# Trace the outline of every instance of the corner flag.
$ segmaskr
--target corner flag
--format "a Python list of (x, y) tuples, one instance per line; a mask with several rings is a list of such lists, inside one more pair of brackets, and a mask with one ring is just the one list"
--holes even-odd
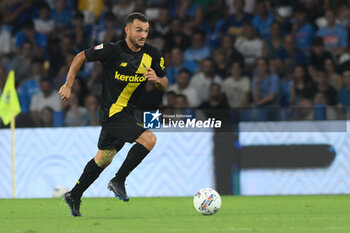
[(4, 87), (3, 92), (0, 98), (0, 116), (5, 125), (8, 125), (11, 121), (11, 119), (18, 115), (21, 111), (20, 105), (15, 87), (15, 76), (14, 71), (10, 71), (6, 82)]

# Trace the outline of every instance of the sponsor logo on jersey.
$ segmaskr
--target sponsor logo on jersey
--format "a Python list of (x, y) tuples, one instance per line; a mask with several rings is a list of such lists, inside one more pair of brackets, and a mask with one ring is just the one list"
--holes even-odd
[(115, 74), (115, 79), (119, 80), (120, 81), (128, 82), (132, 82), (139, 83), (144, 82), (148, 79), (145, 76), (141, 75), (136, 75), (138, 74), (132, 75), (128, 75), (120, 74), (117, 70)]

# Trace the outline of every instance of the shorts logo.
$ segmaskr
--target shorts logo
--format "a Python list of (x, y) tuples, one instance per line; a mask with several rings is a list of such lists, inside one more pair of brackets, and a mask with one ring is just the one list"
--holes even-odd
[(146, 112), (143, 113), (143, 123), (144, 123), (143, 127), (146, 128), (150, 129), (161, 128), (161, 123), (160, 116), (163, 114), (159, 112), (159, 110), (156, 111)]

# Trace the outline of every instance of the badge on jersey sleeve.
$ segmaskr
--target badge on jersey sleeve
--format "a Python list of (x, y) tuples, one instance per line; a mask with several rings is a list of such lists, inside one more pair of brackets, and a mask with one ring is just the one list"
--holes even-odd
[(95, 46), (94, 45), (94, 50), (98, 50), (103, 49), (103, 43), (100, 44)]
[(163, 71), (165, 68), (164, 63), (164, 59), (165, 58), (161, 57), (160, 62), (160, 66)]

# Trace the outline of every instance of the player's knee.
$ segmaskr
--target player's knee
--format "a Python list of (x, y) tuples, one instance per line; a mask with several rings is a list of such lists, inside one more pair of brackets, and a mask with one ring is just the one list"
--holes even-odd
[(145, 136), (145, 140), (146, 146), (145, 146), (148, 150), (152, 150), (156, 143), (156, 136), (151, 132), (147, 132), (147, 134)]
[(149, 131), (145, 131), (136, 141), (137, 143), (141, 144), (145, 147), (150, 151), (151, 151), (156, 143), (156, 137), (153, 133)]
[(101, 164), (100, 165), (101, 168), (106, 168), (110, 163), (111, 165), (111, 161), (107, 161), (109, 162), (104, 162)]
[(151, 147), (152, 145), (152, 149), (155, 145), (157, 140), (156, 136), (152, 133), (150, 133), (149, 138), (149, 143)]
[(95, 157), (95, 161), (98, 166), (102, 168), (106, 168), (112, 161), (114, 157), (117, 152), (117, 150), (115, 149), (107, 149), (105, 150), (99, 150), (99, 151)]

